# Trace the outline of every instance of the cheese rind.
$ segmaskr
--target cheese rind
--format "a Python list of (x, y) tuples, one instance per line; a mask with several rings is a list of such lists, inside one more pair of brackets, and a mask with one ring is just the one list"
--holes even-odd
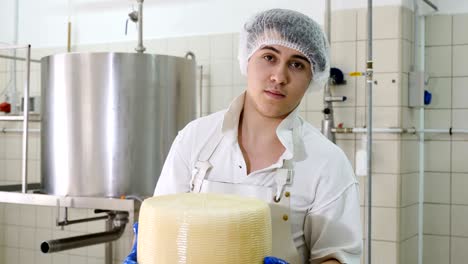
[(263, 258), (271, 254), (272, 242), (270, 210), (268, 204), (260, 200), (231, 195), (203, 193), (186, 193), (153, 197), (145, 200), (140, 208), (138, 244), (138, 264), (156, 264), (167, 263), (190, 264), (222, 263), (226, 264), (251, 263), (263, 263)]

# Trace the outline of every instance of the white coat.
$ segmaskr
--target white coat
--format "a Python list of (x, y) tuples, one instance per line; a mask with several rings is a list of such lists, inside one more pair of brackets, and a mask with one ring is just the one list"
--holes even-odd
[[(223, 137), (210, 160), (213, 167), (209, 171), (205, 179), (220, 182), (250, 184), (271, 187), (275, 185), (274, 178), (276, 169), (281, 168), (284, 160), (294, 159), (294, 181), (290, 189), (292, 231), (295, 245), (307, 263), (319, 263), (329, 258), (334, 258), (343, 263), (359, 263), (362, 250), (362, 236), (361, 229), (358, 185), (351, 166), (342, 150), (326, 138), (315, 128), (297, 115), (297, 109), (288, 115), (277, 128), (277, 136), (286, 149), (278, 161), (266, 168), (247, 174), (245, 162), (237, 140), (237, 134), (240, 114), (243, 107), (244, 93), (233, 101), (228, 109), (192, 121), (180, 132), (174, 141), (164, 165), (154, 193), (154, 196), (168, 194), (190, 192), (191, 176), (201, 150), (221, 125)], [(300, 132), (299, 140), (293, 143), (292, 127), (298, 128)]]

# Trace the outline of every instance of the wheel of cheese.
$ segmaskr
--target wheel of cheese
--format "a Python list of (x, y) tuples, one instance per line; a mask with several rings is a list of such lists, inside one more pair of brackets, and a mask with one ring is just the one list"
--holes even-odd
[(139, 264), (215, 264), (219, 263), (228, 264), (237, 264), (246, 263), (253, 264), (262, 264), (264, 257), (271, 254), (272, 243), (271, 216), (268, 204), (260, 200), (231, 195), (227, 195), (204, 193), (185, 193), (153, 197), (145, 200), (140, 208), (137, 256)]

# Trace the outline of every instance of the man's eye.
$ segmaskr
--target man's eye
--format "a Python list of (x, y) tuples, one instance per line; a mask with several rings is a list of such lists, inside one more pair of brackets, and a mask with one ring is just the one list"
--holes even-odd
[(298, 69), (302, 69), (304, 68), (304, 64), (297, 62), (293, 62), (290, 64), (293, 68)]
[(273, 61), (273, 56), (269, 55), (264, 55), (264, 57), (263, 58), (267, 61)]

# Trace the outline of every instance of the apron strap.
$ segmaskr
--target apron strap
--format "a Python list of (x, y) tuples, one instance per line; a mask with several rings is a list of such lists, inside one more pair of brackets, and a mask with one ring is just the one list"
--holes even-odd
[(219, 145), (223, 138), (223, 135), (221, 131), (216, 131), (215, 135), (210, 138), (207, 143), (202, 149), (199, 155), (198, 160), (195, 165), (195, 167), (192, 171), (192, 177), (190, 183), (191, 192), (200, 192), (202, 183), (205, 178), (208, 171), (212, 166), (209, 161), (209, 160)]

